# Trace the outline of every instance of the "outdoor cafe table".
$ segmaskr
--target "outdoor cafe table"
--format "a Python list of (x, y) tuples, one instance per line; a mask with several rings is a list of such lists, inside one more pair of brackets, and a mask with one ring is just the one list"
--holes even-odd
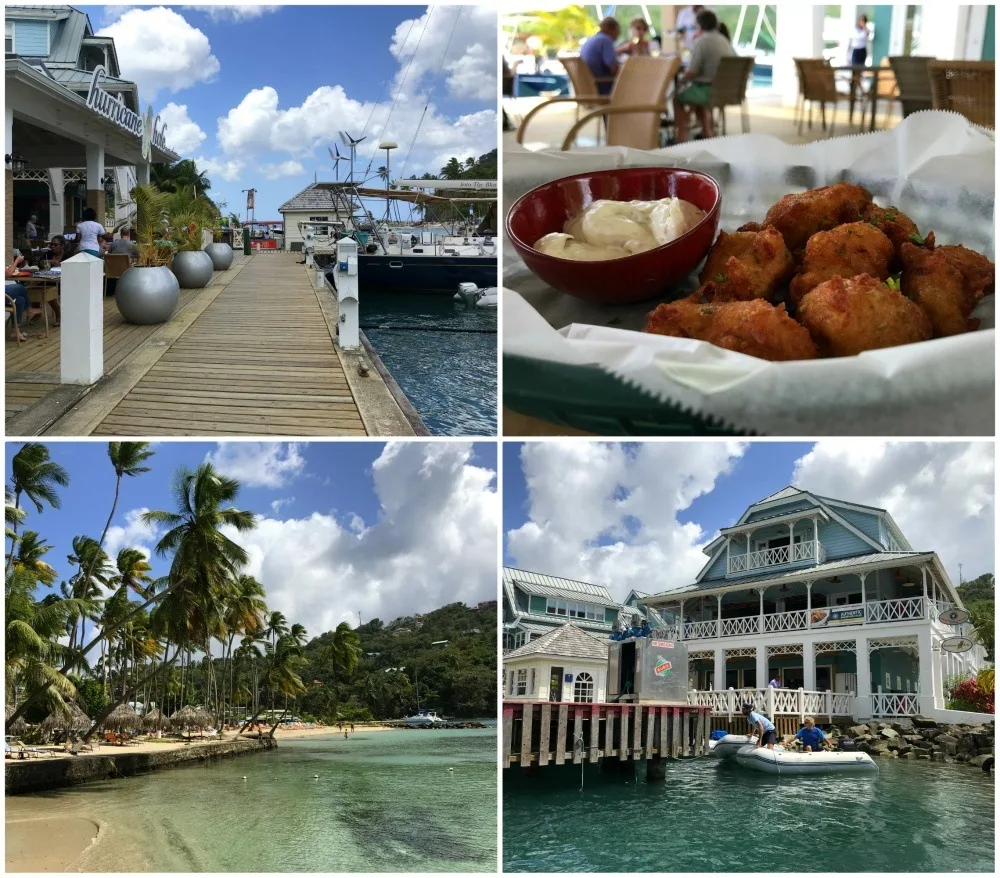
[(36, 304), (42, 309), (45, 325), (45, 332), (43, 337), (48, 337), (49, 331), (48, 308), (45, 306), (53, 306), (53, 312), (58, 315), (61, 276), (57, 276), (34, 273), (30, 278), (13, 278), (24, 285), (32, 304)]
[[(893, 74), (892, 68), (879, 66), (870, 67), (862, 65), (844, 65), (831, 68), (836, 72), (851, 72), (849, 112), (849, 123), (853, 118), (853, 114), (857, 93), (865, 94), (861, 82), (863, 76), (871, 77), (867, 95), (871, 109), (869, 131), (875, 130), (879, 78), (884, 74)], [(865, 108), (862, 103), (861, 130), (865, 127), (864, 120)], [(884, 97), (889, 100), (889, 95)]]

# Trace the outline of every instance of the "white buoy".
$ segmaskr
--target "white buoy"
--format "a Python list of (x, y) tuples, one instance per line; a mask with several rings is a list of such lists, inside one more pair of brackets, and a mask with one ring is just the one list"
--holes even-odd
[(246, 776), (242, 776), (242, 780), (245, 781), (247, 780), (247, 778)]
[(449, 772), (454, 772), (454, 768), (450, 768), (450, 767), (446, 770)]
[(315, 775), (313, 775), (314, 780), (319, 778), (319, 775), (317, 774)]

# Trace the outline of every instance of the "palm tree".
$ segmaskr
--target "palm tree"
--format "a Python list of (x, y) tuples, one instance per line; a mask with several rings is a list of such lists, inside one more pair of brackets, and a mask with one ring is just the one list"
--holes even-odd
[(380, 166), (377, 171), (377, 175), (384, 183), (388, 184), (389, 176), (390, 176), (389, 169), (385, 166)]
[(262, 585), (252, 576), (242, 573), (231, 584), (227, 594), (226, 604), (223, 616), (223, 622), (228, 633), (227, 655), (229, 667), (229, 691), (228, 704), (232, 707), (234, 673), (233, 644), (236, 636), (259, 632), (263, 627), (267, 607), (264, 599), (266, 595)]
[[(304, 664), (301, 647), (290, 634), (286, 633), (278, 638), (273, 647), (269, 646), (266, 653), (262, 681), (266, 690), (270, 692), (271, 709), (273, 718), (275, 697), (279, 695), (295, 698), (305, 693), (307, 690), (298, 672)], [(269, 736), (273, 737), (276, 727), (284, 717), (287, 707), (273, 724)]]
[(42, 560), (42, 556), (52, 549), (51, 545), (44, 542), (38, 533), (27, 529), (22, 534), (18, 543), (14, 563), (14, 571), (27, 570), (32, 572), (38, 582), (50, 586), (55, 580), (57, 574), (55, 568)]
[(279, 611), (273, 611), (267, 619), (266, 618), (264, 633), (270, 640), (272, 647), (276, 644), (278, 638), (288, 633), (287, 618)]
[(462, 166), (458, 159), (452, 156), (448, 161), (441, 169), (441, 177), (444, 179), (456, 179), (460, 178), (462, 170)]
[[(38, 512), (42, 512), (45, 503), (56, 509), (60, 508), (61, 503), (55, 486), (66, 487), (69, 483), (69, 476), (64, 468), (50, 459), (48, 448), (42, 443), (25, 443), (12, 459), (10, 480), (13, 493), (13, 506), (20, 510), (20, 500), (23, 495), (32, 502)], [(8, 572), (13, 561), (19, 519), (15, 516), (8, 516), (7, 522), (11, 532), (11, 549), (6, 564)]]
[(151, 183), (163, 192), (191, 192), (196, 196), (204, 196), (211, 188), (211, 182), (204, 172), (199, 172), (194, 161), (190, 159), (183, 159), (171, 165), (165, 164), (151, 164)]
[[(110, 559), (96, 541), (84, 535), (72, 538), (73, 553), (68, 556), (68, 560), (78, 566), (78, 571), (62, 588), (64, 596), (92, 602), (96, 608), (103, 590), (108, 586), (114, 574)], [(77, 645), (82, 643), (85, 635), (85, 618), (81, 614), (80, 618), (70, 618), (70, 630), (69, 653), (71, 657)], [(80, 626), (79, 639), (76, 632), (77, 622)]]
[(348, 676), (354, 672), (357, 667), (361, 654), (360, 636), (351, 628), (349, 623), (345, 621), (340, 623), (333, 633), (327, 652), (327, 658), (336, 673)]

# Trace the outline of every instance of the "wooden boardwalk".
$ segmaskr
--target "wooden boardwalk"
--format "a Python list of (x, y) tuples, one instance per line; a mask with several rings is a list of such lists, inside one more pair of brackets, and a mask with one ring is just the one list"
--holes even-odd
[(59, 331), (20, 346), (8, 343), (5, 358), (8, 435), (180, 436), (225, 435), (317, 436), (366, 435), (366, 427), (380, 435), (412, 435), (413, 431), (380, 376), (361, 378), (345, 374), (344, 362), (333, 341), (336, 301), (321, 301), (326, 291), (316, 291), (297, 254), (271, 253), (238, 259), (229, 271), (216, 274), (206, 289), (182, 291), (181, 307), (166, 325), (139, 328), (123, 322), (112, 299), (105, 302), (105, 378), (88, 389), (59, 384)]

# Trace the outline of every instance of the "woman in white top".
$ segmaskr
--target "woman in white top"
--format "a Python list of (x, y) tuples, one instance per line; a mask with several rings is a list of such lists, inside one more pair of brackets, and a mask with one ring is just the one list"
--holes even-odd
[(849, 41), (850, 61), (851, 66), (864, 66), (866, 62), (868, 49), (868, 42), (872, 38), (867, 16), (862, 14), (858, 19)]
[(96, 211), (92, 208), (85, 208), (83, 212), (83, 220), (76, 226), (79, 239), (79, 251), (86, 252), (98, 257), (102, 256), (102, 243), (101, 238), (107, 234), (105, 229), (97, 220)]

